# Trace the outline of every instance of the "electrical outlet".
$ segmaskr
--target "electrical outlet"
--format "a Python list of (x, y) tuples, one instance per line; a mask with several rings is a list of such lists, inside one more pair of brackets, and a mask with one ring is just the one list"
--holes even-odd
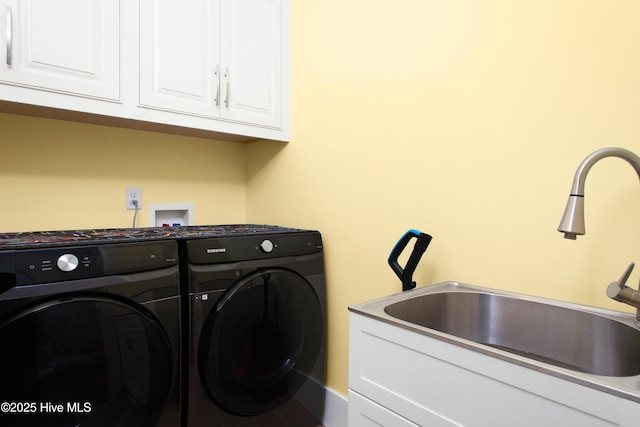
[[(137, 208), (138, 210), (142, 209), (141, 188), (127, 187), (126, 190), (126, 210), (134, 210)], [(137, 207), (136, 205), (137, 202)]]

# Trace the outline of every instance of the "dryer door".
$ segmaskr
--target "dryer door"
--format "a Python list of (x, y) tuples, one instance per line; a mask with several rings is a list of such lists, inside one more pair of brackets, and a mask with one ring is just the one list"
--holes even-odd
[(212, 398), (227, 410), (242, 415), (256, 415), (277, 407), (298, 391), (310, 374), (319, 355), (324, 331), (324, 322), (319, 299), (311, 285), (301, 275), (285, 269), (271, 268), (256, 271), (242, 278), (227, 290), (208, 319), (201, 336), (199, 350), (199, 360), (201, 379)]
[(170, 343), (160, 324), (145, 310), (112, 298), (93, 296), (77, 296), (46, 301), (22, 310), (0, 321), (0, 400), (3, 406), (0, 415), (0, 424), (15, 426), (155, 426), (168, 396), (172, 381), (173, 359)]

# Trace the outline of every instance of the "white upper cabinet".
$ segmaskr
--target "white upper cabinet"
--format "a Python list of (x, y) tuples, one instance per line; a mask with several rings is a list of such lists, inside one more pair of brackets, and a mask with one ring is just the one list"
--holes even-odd
[(276, 127), (280, 126), (281, 117), (280, 112), (282, 76), (282, 0), (222, 0), (221, 15), (221, 76), (224, 82), (221, 116), (228, 119)]
[(289, 0), (56, 0), (0, 0), (0, 111), (11, 112), (176, 133), (237, 141), (259, 138), (289, 141)]
[(140, 0), (140, 102), (142, 106), (193, 115), (276, 128), (281, 126), (282, 108), (282, 23), (283, 9), (282, 0), (184, 0), (178, 3), (167, 0)]
[(120, 0), (0, 0), (0, 28), (2, 36), (0, 46), (0, 83), (114, 101), (120, 100)]
[(219, 63), (219, 7), (216, 0), (184, 0), (177, 2), (166, 0), (140, 0), (140, 105), (150, 107), (207, 117), (217, 116), (216, 105), (218, 104), (219, 78), (216, 74), (216, 67)]

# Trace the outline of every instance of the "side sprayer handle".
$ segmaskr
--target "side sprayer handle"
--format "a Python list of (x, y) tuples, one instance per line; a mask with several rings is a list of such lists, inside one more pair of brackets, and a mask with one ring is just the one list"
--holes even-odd
[[(416, 284), (412, 279), (414, 271), (432, 239), (432, 236), (426, 234), (414, 229), (406, 232), (395, 245), (389, 257), (388, 262), (390, 266), (402, 282), (402, 290), (404, 291), (415, 288)], [(416, 240), (413, 250), (404, 268), (398, 262), (398, 258), (408, 244), (414, 237)]]

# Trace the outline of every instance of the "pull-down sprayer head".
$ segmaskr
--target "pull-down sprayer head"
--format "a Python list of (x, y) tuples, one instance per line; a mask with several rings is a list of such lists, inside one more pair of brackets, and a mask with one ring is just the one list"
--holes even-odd
[(624, 159), (633, 167), (640, 178), (640, 157), (628, 150), (614, 147), (600, 149), (594, 152), (585, 158), (579, 166), (576, 172), (568, 201), (558, 229), (560, 232), (564, 233), (564, 238), (576, 240), (577, 235), (585, 235), (584, 206), (584, 192), (586, 177), (589, 171), (594, 164), (603, 158), (608, 157), (618, 157)]
[(564, 232), (564, 239), (569, 239), (576, 240), (577, 235), (585, 235), (584, 204), (584, 195), (577, 195), (572, 193), (568, 199), (566, 207), (557, 231)]

